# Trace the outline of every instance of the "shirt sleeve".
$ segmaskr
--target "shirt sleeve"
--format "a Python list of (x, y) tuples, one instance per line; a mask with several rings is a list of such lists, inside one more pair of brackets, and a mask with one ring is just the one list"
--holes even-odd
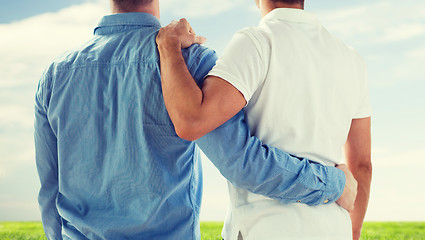
[(218, 128), (196, 141), (198, 145), (205, 154), (218, 169), (224, 177), (230, 181), (234, 186), (246, 189), (251, 192), (272, 198), (286, 204), (291, 203), (300, 202), (311, 205), (327, 204), (335, 202), (342, 195), (345, 185), (345, 174), (340, 170), (334, 167), (326, 166), (304, 159), (300, 159), (276, 148), (265, 145), (256, 137), (250, 135), (250, 131), (245, 120), (243, 110), (228, 121)]
[[(217, 167), (221, 174), (235, 186), (246, 189), (254, 193), (263, 195), (277, 200), (283, 203), (289, 203), (302, 202), (310, 205), (327, 204), (334, 202), (342, 195), (345, 185), (345, 174), (337, 168), (318, 164), (307, 159), (300, 159), (278, 149), (265, 145), (256, 137), (251, 135), (242, 110), (237, 115), (213, 131), (196, 141), (197, 144), (213, 164)], [(186, 61), (190, 71), (195, 80), (201, 86), (203, 78), (214, 65), (217, 56), (213, 51), (205, 49), (195, 55), (196, 62)]]
[(190, 73), (200, 88), (203, 86), (204, 78), (207, 74), (215, 65), (217, 60), (217, 56), (216, 52), (208, 48), (202, 46), (195, 44), (190, 47), (182, 50), (182, 54)]
[(57, 144), (57, 139), (50, 126), (47, 116), (47, 109), (45, 104), (44, 104), (48, 90), (45, 86), (45, 81), (41, 79), (35, 98), (35, 110), (34, 135), (36, 155), (36, 164), (41, 186), (39, 193), (38, 200), (41, 212), (44, 231), (48, 239), (62, 239), (61, 233), (62, 227), (62, 223), (56, 207), (56, 200), (58, 192), (58, 167)]
[(225, 49), (223, 55), (218, 59), (217, 63), (214, 67), (208, 74), (208, 76), (214, 76), (222, 78), (231, 84), (242, 93), (247, 103), (248, 103), (252, 96), (259, 86), (264, 80), (268, 62), (263, 56), (267, 56), (264, 41), (260, 41), (262, 35), (254, 32), (252, 28), (241, 31), (235, 34), (230, 42)]
[(363, 61), (363, 69), (360, 70), (364, 72), (364, 76), (362, 80), (362, 84), (359, 97), (359, 104), (356, 112), (354, 115), (353, 119), (358, 119), (363, 118), (370, 117), (372, 113), (372, 108), (371, 103), (370, 96), (367, 79), (367, 74), (366, 65)]

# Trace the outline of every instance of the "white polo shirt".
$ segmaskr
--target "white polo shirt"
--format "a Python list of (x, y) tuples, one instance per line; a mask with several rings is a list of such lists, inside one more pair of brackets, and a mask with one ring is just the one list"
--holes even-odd
[[(307, 158), (328, 165), (334, 165), (342, 162), (342, 147), (346, 141), (352, 119), (370, 117), (371, 109), (367, 83), (365, 63), (355, 51), (328, 33), (313, 14), (297, 9), (278, 8), (274, 10), (264, 17), (258, 26), (242, 30), (236, 33), (214, 68), (209, 74), (223, 78), (237, 88), (244, 96), (248, 103), (245, 109), (248, 123), (253, 134), (258, 137), (265, 143), (297, 156)], [(231, 204), (222, 234), (225, 240), (236, 240), (240, 231), (244, 240), (272, 239), (333, 239), (337, 240), (352, 239), (351, 222), (348, 212), (335, 203), (318, 206), (309, 206), (301, 203), (291, 204), (282, 204), (277, 201), (237, 188), (229, 183), (229, 189)]]

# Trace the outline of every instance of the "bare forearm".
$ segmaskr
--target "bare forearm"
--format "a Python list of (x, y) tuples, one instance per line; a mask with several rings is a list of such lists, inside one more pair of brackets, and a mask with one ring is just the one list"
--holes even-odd
[(201, 89), (199, 88), (188, 70), (181, 53), (180, 47), (168, 46), (161, 46), (160, 44), (159, 49), (161, 65), (161, 78), (163, 94), (166, 107), (171, 119), (176, 127), (176, 129), (181, 129), (180, 126), (183, 126), (189, 122), (194, 122), (196, 118), (200, 116), (201, 107), (203, 95)]
[(358, 183), (358, 187), (354, 210), (350, 213), (352, 222), (353, 234), (353, 239), (358, 240), (360, 237), (361, 231), (367, 208), (369, 200), (371, 180), (372, 176), (372, 165), (367, 165), (363, 166), (348, 166), (352, 172)]
[(370, 191), (370, 187), (372, 175), (371, 150), (371, 117), (366, 118), (352, 120), (350, 131), (344, 148), (347, 160), (347, 164), (354, 177), (358, 183), (356, 200), (354, 206), (354, 210), (350, 212), (353, 230), (353, 239), (356, 240), (360, 239), (361, 230), (368, 204)]

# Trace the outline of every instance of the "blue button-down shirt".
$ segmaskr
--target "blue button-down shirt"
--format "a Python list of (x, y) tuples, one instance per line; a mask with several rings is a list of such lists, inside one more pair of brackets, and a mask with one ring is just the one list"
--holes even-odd
[[(202, 187), (202, 173), (198, 145), (202, 149), (223, 175), (235, 185), (268, 196), (285, 203), (292, 203), (299, 200), (307, 204), (320, 204), (326, 200), (333, 203), (342, 193), (346, 179), (342, 171), (293, 157), (277, 149), (262, 145), (257, 138), (251, 137), (242, 112), (214, 131), (194, 143), (178, 138), (166, 110), (161, 92), (159, 60), (155, 39), (160, 26), (159, 21), (151, 15), (143, 13), (124, 13), (104, 17), (95, 31), (95, 37), (78, 49), (69, 52), (55, 60), (42, 76), (36, 95), (35, 126), (36, 161), (41, 184), (39, 201), (45, 233), (51, 239), (200, 239), (199, 218)], [(199, 45), (195, 45), (183, 51), (188, 68), (199, 84), (216, 62), (215, 52)]]

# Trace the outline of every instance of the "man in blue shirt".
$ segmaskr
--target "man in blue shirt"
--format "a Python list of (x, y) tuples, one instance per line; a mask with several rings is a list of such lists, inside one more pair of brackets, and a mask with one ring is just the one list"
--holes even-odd
[[(285, 203), (298, 202), (314, 205), (333, 202), (342, 197), (348, 208), (354, 203), (353, 191), (349, 185), (355, 181), (348, 170), (343, 166), (338, 169), (317, 164), (305, 159), (299, 159), (277, 149), (262, 145), (257, 138), (251, 137), (242, 112), (209, 134), (195, 142), (189, 142), (178, 137), (166, 110), (161, 92), (159, 60), (155, 39), (160, 28), (158, 0), (138, 1), (111, 1), (114, 15), (105, 16), (95, 30), (94, 38), (80, 47), (57, 58), (44, 73), (40, 81), (35, 100), (35, 128), (36, 162), (41, 184), (39, 201), (45, 233), (49, 239), (200, 239), (199, 218), (202, 190), (202, 176), (199, 146), (225, 177), (236, 186), (273, 198)], [(217, 58), (214, 51), (195, 44), (182, 52), (191, 73), (199, 84), (214, 65)]]

